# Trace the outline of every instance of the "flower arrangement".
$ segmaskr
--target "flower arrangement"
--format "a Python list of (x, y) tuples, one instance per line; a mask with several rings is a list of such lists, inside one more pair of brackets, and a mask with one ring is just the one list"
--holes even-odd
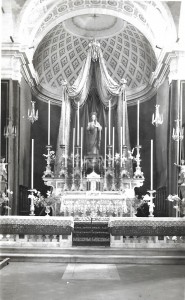
[(178, 195), (169, 195), (167, 198), (167, 200), (174, 203), (176, 205), (172, 206), (176, 209), (176, 211), (181, 213), (181, 215), (185, 215), (185, 198), (181, 199)]
[(33, 196), (34, 204), (34, 205), (38, 207), (40, 206), (44, 207), (48, 206), (52, 206), (56, 203), (58, 202), (59, 198), (55, 195), (50, 192), (52, 191), (47, 191), (47, 197), (45, 197), (42, 195), (41, 195), (40, 191), (34, 190), (36, 191), (34, 191), (36, 195), (31, 194), (27, 197), (30, 198), (32, 198)]
[(167, 198), (167, 200), (172, 202), (176, 201), (177, 202), (181, 201), (181, 200), (178, 195), (172, 195), (170, 194)]

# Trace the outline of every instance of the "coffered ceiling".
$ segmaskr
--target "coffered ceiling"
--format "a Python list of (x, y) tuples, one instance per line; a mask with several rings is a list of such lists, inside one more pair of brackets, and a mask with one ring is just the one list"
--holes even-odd
[(127, 80), (127, 87), (131, 90), (148, 85), (152, 72), (155, 70), (157, 62), (154, 52), (149, 42), (139, 30), (128, 22), (110, 16), (96, 15), (84, 15), (77, 18), (73, 18), (57, 25), (45, 36), (38, 46), (33, 59), (34, 66), (38, 74), (40, 86), (54, 94), (60, 93), (61, 81), (65, 79), (72, 86), (77, 77), (84, 61), (86, 58), (90, 41), (94, 38), (98, 38), (106, 65), (108, 71), (111, 76), (118, 84), (123, 77)]

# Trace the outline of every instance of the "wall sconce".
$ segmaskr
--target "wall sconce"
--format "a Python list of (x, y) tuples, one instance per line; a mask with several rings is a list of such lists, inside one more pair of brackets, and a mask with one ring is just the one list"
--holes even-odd
[(156, 108), (155, 110), (155, 114), (152, 115), (152, 124), (156, 126), (157, 128), (158, 126), (159, 125), (163, 124), (163, 114), (161, 114), (159, 113), (159, 109), (160, 105), (156, 105), (155, 108)]
[(35, 101), (31, 101), (31, 112), (29, 108), (28, 110), (28, 119), (32, 124), (36, 121), (38, 120), (38, 111), (39, 110), (35, 111)]

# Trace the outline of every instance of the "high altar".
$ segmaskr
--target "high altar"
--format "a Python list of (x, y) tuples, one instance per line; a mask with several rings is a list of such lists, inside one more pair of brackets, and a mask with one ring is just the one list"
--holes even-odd
[[(143, 186), (144, 176), (141, 170), (140, 162), (139, 127), (139, 112), (137, 123), (137, 146), (131, 151), (129, 143), (129, 131), (127, 117), (126, 82), (123, 78), (120, 83), (116, 83), (108, 73), (105, 64), (99, 43), (94, 41), (90, 43), (87, 57), (77, 79), (71, 87), (65, 80), (63, 83), (61, 109), (61, 115), (55, 161), (52, 166), (52, 158), (53, 152), (50, 143), (50, 103), (48, 103), (48, 140), (46, 160), (47, 164), (43, 177), (44, 183), (51, 188), (52, 193), (51, 196), (55, 197), (54, 214), (66, 216), (73, 216), (76, 218), (82, 218), (118, 216), (133, 216), (136, 210), (137, 198), (133, 188)], [(135, 172), (133, 169), (133, 162), (135, 162)]]

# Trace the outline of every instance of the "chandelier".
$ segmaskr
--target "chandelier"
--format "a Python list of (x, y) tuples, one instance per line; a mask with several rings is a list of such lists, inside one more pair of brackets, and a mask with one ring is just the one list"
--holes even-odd
[(31, 112), (29, 108), (28, 110), (28, 120), (31, 121), (32, 124), (36, 121), (38, 120), (38, 111), (39, 110), (35, 111), (35, 101), (31, 101)]
[(172, 136), (173, 140), (178, 141), (182, 141), (182, 140), (184, 137), (184, 130), (180, 125), (180, 119), (176, 119), (178, 120), (175, 120), (176, 124), (176, 128), (173, 128), (173, 132)]
[(155, 114), (152, 115), (152, 124), (156, 126), (157, 128), (158, 126), (159, 125), (163, 124), (163, 114), (161, 114), (159, 113), (159, 109), (160, 105), (156, 105), (155, 108), (156, 108), (155, 110)]
[(6, 138), (13, 137), (13, 139), (16, 135), (16, 127), (12, 125), (12, 122), (10, 118), (8, 125), (4, 127), (4, 137)]

